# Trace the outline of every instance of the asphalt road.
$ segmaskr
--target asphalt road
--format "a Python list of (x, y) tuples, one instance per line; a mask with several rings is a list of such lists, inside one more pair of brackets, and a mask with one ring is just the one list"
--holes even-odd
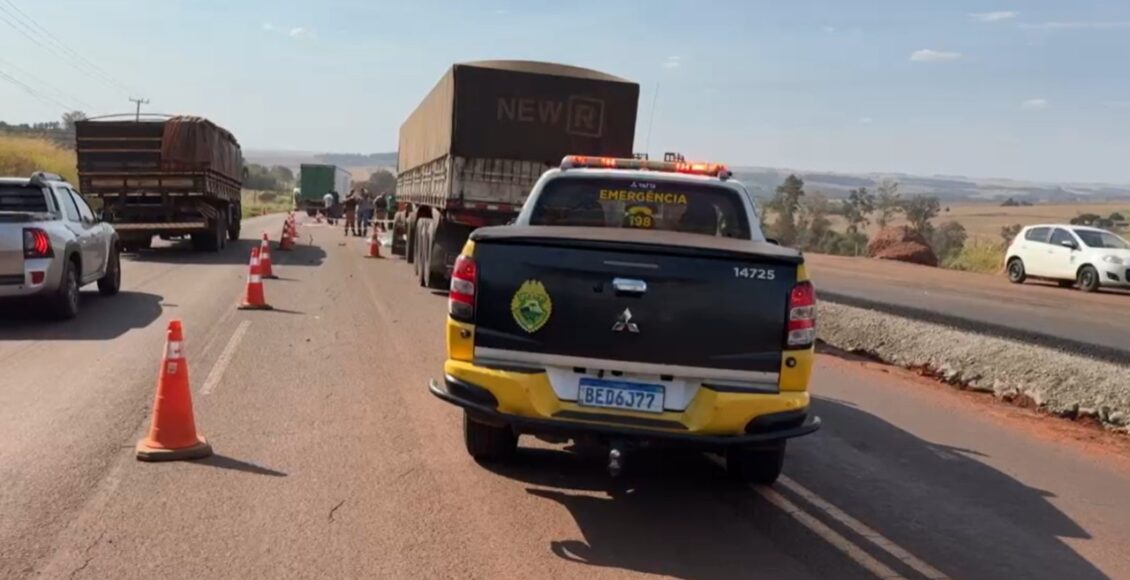
[[(275, 255), (279, 280), (266, 284), (273, 313), (234, 310), (245, 280), (247, 242), (216, 257), (165, 248), (125, 262), (125, 291), (117, 298), (84, 297), (82, 317), (67, 324), (44, 324), (12, 312), (0, 319), (0, 578), (528, 578), (595, 578), (649, 575), (686, 578), (1091, 578), (1130, 577), (1130, 460), (1085, 435), (1059, 433), (1024, 414), (858, 362), (822, 355), (813, 387), (826, 428), (791, 445), (785, 478), (770, 490), (732, 484), (711, 458), (690, 454), (632, 455), (624, 478), (609, 480), (600, 454), (527, 441), (516, 465), (487, 469), (472, 463), (462, 448), (459, 412), (428, 395), (425, 382), (441, 372), (445, 297), (418, 287), (404, 262), (362, 258), (364, 244), (327, 227), (308, 225), (295, 252)], [(166, 322), (175, 317), (183, 320), (198, 425), (218, 454), (200, 462), (143, 465), (133, 458), (133, 444), (145, 433)], [(278, 231), (278, 217), (251, 221), (245, 232)]]
[(961, 272), (888, 261), (811, 254), (806, 257), (821, 297), (846, 304), (931, 320), (981, 332), (1049, 345), (1120, 362), (1130, 362), (1130, 294), (1119, 290), (1106, 290), (1091, 294), (1045, 282), (1029, 281), (1021, 285), (1010, 284), (1003, 274), (997, 275)]

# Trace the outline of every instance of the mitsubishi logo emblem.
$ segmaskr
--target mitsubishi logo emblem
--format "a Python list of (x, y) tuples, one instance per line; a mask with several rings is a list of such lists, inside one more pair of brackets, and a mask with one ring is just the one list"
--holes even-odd
[(612, 327), (612, 331), (617, 332), (622, 332), (639, 333), (639, 328), (637, 324), (632, 321), (632, 314), (629, 308), (625, 308), (623, 312), (618, 317)]

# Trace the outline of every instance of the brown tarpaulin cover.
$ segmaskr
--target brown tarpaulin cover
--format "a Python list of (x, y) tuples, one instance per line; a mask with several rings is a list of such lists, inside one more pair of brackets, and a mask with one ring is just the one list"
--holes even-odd
[(166, 121), (163, 133), (161, 154), (163, 169), (170, 170), (212, 170), (236, 181), (241, 181), (242, 165), (243, 161), (240, 146), (232, 134), (202, 117), (178, 116)]

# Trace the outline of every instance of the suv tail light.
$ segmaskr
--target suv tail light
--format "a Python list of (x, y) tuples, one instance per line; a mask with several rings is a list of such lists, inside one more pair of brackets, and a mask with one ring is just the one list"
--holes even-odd
[(23, 231), (23, 247), (25, 259), (50, 258), (54, 256), (49, 237), (46, 231), (36, 228), (25, 228)]
[(455, 262), (452, 274), (449, 296), (449, 313), (452, 318), (465, 322), (471, 322), (474, 318), (475, 295), (477, 280), (477, 267), (472, 257), (464, 255), (460, 255)]
[(804, 281), (795, 285), (790, 293), (787, 326), (786, 349), (796, 349), (807, 348), (814, 343), (816, 336), (815, 324), (816, 320), (816, 300), (814, 287), (810, 281)]

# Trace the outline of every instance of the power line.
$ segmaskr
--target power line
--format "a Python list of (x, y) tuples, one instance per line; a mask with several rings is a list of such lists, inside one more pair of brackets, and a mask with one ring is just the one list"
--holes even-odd
[(120, 82), (112, 75), (88, 59), (83, 55), (77, 51), (71, 48), (60, 40), (57, 34), (51, 31), (42, 25), (32, 17), (18, 7), (13, 0), (2, 0), (9, 6), (27, 23), (31, 24), (33, 28), (38, 29), (43, 35), (60, 48), (71, 55), (79, 61), (90, 67), (105, 77), (106, 80), (126, 92), (131, 92), (130, 87)]
[[(69, 57), (58, 48), (50, 44), (44, 42), (40, 35), (29, 32), (32, 28), (25, 22), (21, 20), (2, 5), (0, 5), (0, 19), (26, 38), (48, 51), (75, 69), (93, 78), (113, 86), (117, 89), (128, 91), (124, 86), (104, 73), (101, 76), (95, 72), (100, 69), (85, 59), (78, 60)], [(53, 40), (53, 34), (48, 33), (42, 36)]]
[(71, 102), (78, 104), (88, 109), (92, 109), (90, 104), (82, 99), (78, 98), (66, 91), (61, 89), (47, 81), (44, 80), (11, 62), (0, 59), (0, 66), (4, 66), (13, 69), (24, 77), (37, 84), (45, 88), (50, 92)]
[(76, 109), (48, 95), (42, 93), (12, 76), (0, 70), (0, 77), (7, 80), (13, 84), (22, 88), (30, 95), (45, 103), (52, 104), (60, 107), (65, 110), (74, 110)]

